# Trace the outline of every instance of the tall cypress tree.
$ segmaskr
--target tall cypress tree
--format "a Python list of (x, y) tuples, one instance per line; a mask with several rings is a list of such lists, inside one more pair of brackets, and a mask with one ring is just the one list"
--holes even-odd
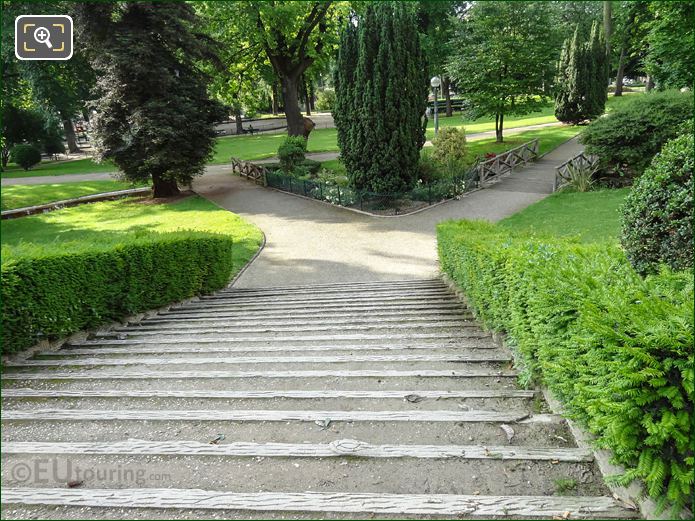
[(395, 2), (369, 3), (363, 16), (356, 20), (357, 26), (351, 21), (343, 34), (335, 78), (336, 88), (336, 101), (335, 118), (342, 158), (348, 172), (351, 184), (356, 188), (376, 192), (397, 192), (411, 189), (417, 180), (419, 153), (426, 139), (420, 120), (426, 109), (427, 81), (423, 56), (416, 37), (417, 28), (412, 7)]
[(599, 116), (604, 113), (607, 95), (608, 75), (608, 62), (605, 41), (601, 26), (595, 21), (592, 27), (590, 38), (586, 45), (587, 67), (587, 76), (589, 80), (587, 102), (586, 113), (587, 117), (591, 119)]
[(594, 22), (589, 40), (585, 42), (580, 41), (578, 27), (575, 31), (573, 38), (565, 41), (561, 53), (556, 81), (558, 87), (555, 98), (555, 114), (558, 120), (568, 123), (576, 124), (599, 116), (604, 113), (607, 94), (606, 88), (608, 81), (608, 65), (604, 39), (601, 27), (598, 23)]

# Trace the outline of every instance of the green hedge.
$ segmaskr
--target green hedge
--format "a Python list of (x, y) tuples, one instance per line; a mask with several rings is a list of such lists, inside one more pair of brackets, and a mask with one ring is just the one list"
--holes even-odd
[(107, 249), (88, 249), (72, 253), (21, 258), (3, 265), (1, 274), (2, 298), (3, 353), (13, 352), (30, 346), (43, 339), (56, 339), (85, 328), (93, 327), (132, 314), (219, 289), (227, 283), (232, 273), (232, 239), (228, 236), (199, 232), (176, 232), (148, 237)]
[(437, 229), (441, 268), (461, 287), (477, 314), (489, 328), (506, 332), (526, 384), (535, 379), (543, 382), (563, 401), (570, 416), (583, 424), (596, 435), (598, 445), (612, 449), (616, 460), (629, 470), (616, 480), (623, 484), (638, 478), (645, 482), (650, 495), (665, 504), (667, 500), (678, 507), (692, 502), (693, 456), (691, 426), (693, 415), (693, 271), (675, 273), (666, 271), (642, 279), (631, 267), (621, 250), (613, 245), (582, 244), (563, 239), (514, 235), (493, 224), (463, 221), (442, 223)]

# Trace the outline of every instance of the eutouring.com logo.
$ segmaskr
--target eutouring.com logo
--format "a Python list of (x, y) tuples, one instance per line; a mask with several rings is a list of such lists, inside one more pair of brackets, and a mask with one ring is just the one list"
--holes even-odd
[(149, 483), (159, 483), (171, 481), (171, 475), (138, 466), (121, 464), (113, 465), (103, 464), (91, 466), (81, 466), (68, 459), (54, 458), (44, 458), (23, 462), (18, 462), (10, 465), (9, 478), (15, 484), (71, 484), (75, 486), (91, 482), (121, 484), (130, 484), (138, 486), (143, 486)]

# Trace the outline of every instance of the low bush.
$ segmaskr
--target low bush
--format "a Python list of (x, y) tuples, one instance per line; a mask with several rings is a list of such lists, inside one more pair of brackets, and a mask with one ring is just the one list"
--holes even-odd
[(180, 300), (219, 289), (227, 283), (233, 270), (232, 240), (229, 236), (200, 232), (174, 232), (163, 234), (149, 233), (141, 239), (104, 248), (86, 246), (82, 250), (68, 253), (17, 258), (3, 264), (1, 273), (2, 303), (3, 353), (13, 352), (30, 346), (43, 339), (56, 339), (77, 331)]
[(32, 145), (26, 144), (19, 145), (15, 145), (10, 152), (10, 161), (11, 161), (19, 165), (26, 171), (41, 162), (41, 153), (39, 149)]
[(644, 273), (657, 271), (659, 265), (664, 263), (675, 269), (682, 269), (693, 266), (693, 164), (694, 140), (692, 134), (686, 134), (667, 143), (638, 180), (628, 196), (622, 209), (623, 217), (621, 241), (628, 258), (638, 272)]
[(663, 505), (670, 501), (677, 509), (692, 501), (693, 454), (691, 427), (693, 415), (693, 271), (674, 273), (667, 270), (643, 279), (635, 271), (617, 246), (606, 244), (580, 244), (569, 239), (544, 238), (507, 231), (493, 224), (463, 221), (442, 223), (438, 228), (438, 244), (441, 267), (464, 291), (471, 306), (489, 328), (506, 332), (524, 381), (541, 380), (564, 402), (569, 416), (579, 421), (595, 434), (598, 446), (612, 449), (615, 461), (625, 466), (627, 471), (616, 480), (623, 484), (638, 478), (644, 482), (648, 493)]
[(302, 136), (288, 136), (280, 146), (278, 150), (278, 155), (282, 170), (286, 173), (293, 173), (298, 166), (305, 161), (305, 156), (307, 149), (307, 140)]
[(683, 123), (693, 118), (693, 92), (664, 91), (642, 95), (636, 95), (607, 115), (592, 122), (581, 134), (580, 140), (585, 146), (586, 153), (596, 155), (600, 158), (601, 166), (606, 171), (629, 177), (641, 174), (667, 141), (677, 136)]
[[(300, 172), (303, 174), (317, 175), (321, 168), (321, 162), (309, 159), (304, 159), (304, 160), (295, 165), (294, 169), (291, 173), (296, 176)], [(278, 163), (267, 163), (262, 166), (271, 171), (281, 171), (286, 174), (281, 163), (277, 162)]]
[(322, 111), (332, 111), (335, 105), (335, 98), (336, 100), (335, 90), (330, 88), (325, 89), (321, 90), (317, 93), (316, 105), (316, 109)]
[(64, 154), (66, 150), (65, 146), (62, 139), (59, 135), (50, 135), (43, 139), (41, 144), (44, 153), (50, 156), (54, 156), (60, 154)]
[(463, 164), (471, 160), (466, 155), (467, 146), (466, 141), (465, 129), (456, 127), (447, 127), (439, 130), (438, 134), (432, 141), (433, 147), (433, 151), (431, 155), (432, 159), (443, 164), (448, 161), (453, 160)]

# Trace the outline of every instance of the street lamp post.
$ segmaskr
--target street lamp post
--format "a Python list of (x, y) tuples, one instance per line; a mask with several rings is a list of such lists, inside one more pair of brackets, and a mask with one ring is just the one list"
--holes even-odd
[(434, 133), (436, 137), (438, 133), (438, 90), (441, 84), (441, 79), (437, 76), (431, 77), (430, 84), (434, 93)]

